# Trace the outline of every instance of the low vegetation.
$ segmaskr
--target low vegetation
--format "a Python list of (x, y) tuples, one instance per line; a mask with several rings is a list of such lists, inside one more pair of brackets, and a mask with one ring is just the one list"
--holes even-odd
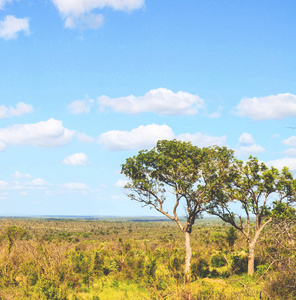
[(168, 221), (120, 220), (28, 219), (1, 219), (0, 224), (0, 299), (148, 299), (295, 299), (296, 235), (295, 221), (292, 216), (282, 221), (277, 221), (267, 227), (258, 243), (255, 264), (255, 272), (253, 276), (247, 276), (248, 262), (248, 247), (243, 234), (218, 219), (208, 218), (196, 220), (192, 234), (191, 282), (186, 284), (184, 271), (185, 251), (183, 244), (183, 233), (175, 227), (174, 222)]

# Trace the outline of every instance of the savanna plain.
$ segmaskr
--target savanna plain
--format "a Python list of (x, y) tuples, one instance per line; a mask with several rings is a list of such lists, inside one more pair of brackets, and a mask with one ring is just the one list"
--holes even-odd
[(295, 220), (287, 220), (271, 224), (264, 232), (256, 249), (255, 272), (253, 276), (247, 276), (248, 252), (245, 238), (231, 227), (215, 218), (207, 218), (196, 220), (192, 237), (191, 282), (185, 282), (184, 271), (185, 254), (183, 233), (172, 222), (161, 219), (145, 218), (132, 219), (126, 218), (99, 219), (49, 218), (2, 218), (0, 222), (0, 299), (54, 299), (59, 300), (90, 299), (94, 300), (115, 299), (296, 299), (296, 248), (296, 233)]

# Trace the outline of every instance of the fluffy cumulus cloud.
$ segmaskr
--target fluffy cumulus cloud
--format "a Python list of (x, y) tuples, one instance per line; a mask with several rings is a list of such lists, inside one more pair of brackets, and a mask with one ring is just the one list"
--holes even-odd
[(243, 133), (239, 138), (239, 141), (240, 145), (235, 151), (238, 156), (247, 156), (257, 154), (259, 154), (265, 151), (265, 148), (260, 145), (256, 144), (251, 134), (247, 133)]
[(239, 143), (243, 145), (247, 145), (254, 144), (255, 142), (251, 134), (247, 133), (243, 133), (239, 138)]
[(8, 145), (33, 145), (33, 146), (49, 148), (64, 145), (70, 142), (73, 137), (75, 132), (68, 129), (63, 126), (62, 121), (59, 121), (52, 118), (46, 121), (42, 121), (37, 123), (27, 124), (20, 124), (14, 125), (10, 127), (0, 129), (0, 150), (4, 150)]
[(287, 166), (291, 171), (295, 171), (296, 169), (296, 158), (282, 158), (280, 159), (279, 159), (267, 162), (268, 167), (269, 166), (272, 166), (280, 170), (285, 166)]
[(15, 108), (10, 106), (11, 107), (8, 107), (4, 105), (0, 105), (0, 119), (13, 117), (15, 116), (19, 116), (33, 112), (33, 106), (22, 102), (19, 102), (16, 106)]
[(66, 157), (63, 161), (63, 164), (68, 165), (76, 166), (79, 165), (85, 165), (89, 164), (89, 161), (87, 155), (83, 153), (77, 153)]
[(82, 28), (97, 29), (103, 25), (104, 18), (103, 17), (101, 14), (95, 14), (89, 13), (83, 15), (67, 17), (66, 21), (65, 22), (65, 27), (68, 28), (72, 29), (77, 28)]
[(289, 137), (289, 138), (282, 141), (282, 143), (288, 146), (296, 148), (296, 136), (293, 136)]
[(85, 100), (76, 100), (72, 102), (72, 103), (68, 105), (68, 108), (71, 114), (75, 114), (88, 113), (90, 112), (91, 106), (93, 106), (94, 102), (95, 101), (91, 99), (87, 99)]
[(226, 136), (217, 137), (213, 136), (205, 135), (199, 132), (193, 134), (187, 133), (178, 135), (176, 138), (176, 139), (185, 141), (189, 141), (193, 144), (199, 147), (206, 147), (215, 145), (220, 146), (224, 144), (226, 140)]
[(31, 34), (30, 33), (29, 26), (29, 19), (27, 18), (16, 18), (15, 16), (11, 15), (7, 15), (2, 22), (1, 20), (0, 23), (0, 38), (7, 39), (5, 40), (13, 39), (17, 38), (19, 33), (22, 32), (27, 35)]
[(288, 93), (283, 94), (272, 95), (265, 97), (243, 98), (235, 109), (234, 113), (240, 116), (252, 118), (254, 120), (277, 119), (281, 119), (287, 117), (296, 117), (296, 96)]
[(189, 115), (198, 113), (198, 109), (203, 107), (204, 101), (196, 95), (193, 95), (189, 93), (180, 91), (175, 93), (165, 88), (161, 88), (148, 91), (144, 96), (137, 97), (132, 95), (125, 97), (114, 98), (110, 98), (106, 96), (102, 96), (98, 98), (100, 110), (105, 110), (103, 109), (110, 108), (117, 112), (122, 112), (132, 114), (137, 114), (143, 112), (150, 112), (167, 115)]
[(153, 147), (157, 142), (159, 140), (165, 139), (169, 140), (176, 139), (185, 141), (189, 141), (193, 144), (201, 147), (213, 145), (220, 145), (225, 144), (226, 136), (218, 137), (210, 136), (200, 133), (188, 134), (190, 133), (181, 134), (176, 136), (171, 128), (167, 125), (163, 125), (151, 124), (152, 125), (143, 126), (143, 125), (129, 131), (109, 131), (100, 135), (98, 142), (104, 145), (107, 149), (112, 151), (125, 150), (135, 150)]
[(248, 156), (258, 154), (265, 152), (265, 148), (260, 145), (256, 144), (251, 144), (253, 145), (243, 146), (238, 147), (240, 148), (235, 149), (236, 154), (239, 156)]
[(73, 28), (78, 27), (95, 29), (101, 26), (103, 22), (103, 17), (101, 14), (93, 13), (94, 10), (101, 9), (108, 7), (115, 10), (128, 11), (132, 11), (140, 8), (144, 6), (144, 0), (52, 0), (53, 3), (57, 8), (65, 20), (65, 26), (69, 28)]
[(145, 148), (150, 147), (155, 145), (158, 140), (165, 139), (174, 139), (174, 134), (171, 128), (166, 125), (162, 125), (152, 124), (145, 126), (142, 125), (130, 131), (121, 131), (117, 130), (109, 131), (100, 135), (98, 142), (104, 145), (107, 149), (112, 151), (123, 150), (128, 150)]
[(286, 145), (291, 147), (291, 148), (284, 151), (284, 155), (285, 154), (290, 157), (296, 157), (296, 136), (292, 136), (282, 141), (282, 143)]

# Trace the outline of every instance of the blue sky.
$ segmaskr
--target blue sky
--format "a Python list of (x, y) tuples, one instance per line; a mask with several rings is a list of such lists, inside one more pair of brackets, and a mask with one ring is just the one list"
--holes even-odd
[(152, 148), (158, 139), (177, 139), (189, 141), (198, 146), (225, 145), (235, 150), (237, 157), (244, 160), (253, 155), (270, 165), (280, 168), (286, 164), (294, 172), (296, 168), (296, 131), (292, 127), (296, 127), (296, 61), (295, 57), (296, 41), (295, 1), (216, 1), (96, 0), (18, 0), (0, 0), (0, 149), (1, 163), (0, 186), (0, 215), (114, 215), (121, 216), (156, 215), (156, 213), (128, 199), (121, 188), (125, 179), (120, 173), (120, 165), (140, 150)]

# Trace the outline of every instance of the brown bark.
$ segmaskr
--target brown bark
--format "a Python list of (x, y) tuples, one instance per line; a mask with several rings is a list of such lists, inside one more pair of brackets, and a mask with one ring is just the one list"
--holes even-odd
[(186, 282), (190, 282), (190, 273), (191, 261), (192, 251), (190, 241), (190, 234), (189, 232), (185, 232), (185, 266), (184, 270), (185, 272), (185, 276)]

